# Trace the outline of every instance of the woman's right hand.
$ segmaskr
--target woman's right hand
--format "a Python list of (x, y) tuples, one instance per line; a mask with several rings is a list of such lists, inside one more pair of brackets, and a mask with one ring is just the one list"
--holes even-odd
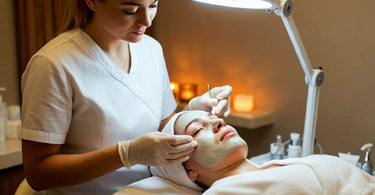
[(118, 143), (119, 154), (121, 161), (126, 168), (130, 169), (130, 167), (136, 164), (141, 164), (149, 166), (161, 166), (174, 164), (181, 163), (189, 159), (189, 155), (194, 149), (197, 145), (197, 142), (193, 140), (192, 136), (184, 135), (171, 135), (166, 133), (158, 132), (152, 132), (128, 141), (122, 141)]

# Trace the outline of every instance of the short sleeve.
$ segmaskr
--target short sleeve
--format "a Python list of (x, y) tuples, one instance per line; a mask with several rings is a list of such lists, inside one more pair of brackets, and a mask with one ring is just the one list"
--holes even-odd
[(21, 135), (22, 139), (30, 140), (40, 142), (54, 144), (62, 144), (64, 143), (71, 119), (72, 107), (72, 100), (73, 94), (67, 78), (62, 66), (61, 66), (51, 57), (36, 55), (30, 61), (27, 68), (22, 77), (21, 85), (22, 95), (22, 126)]

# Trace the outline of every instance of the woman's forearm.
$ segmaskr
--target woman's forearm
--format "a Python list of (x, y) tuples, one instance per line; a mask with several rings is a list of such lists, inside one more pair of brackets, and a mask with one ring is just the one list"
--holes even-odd
[(115, 170), (123, 166), (122, 165), (118, 153), (117, 144), (106, 148), (82, 154), (52, 154), (40, 159), (34, 158), (27, 160), (24, 165), (26, 177), (30, 185), (33, 189), (38, 191), (53, 188), (61, 187), (78, 184), (95, 178)]

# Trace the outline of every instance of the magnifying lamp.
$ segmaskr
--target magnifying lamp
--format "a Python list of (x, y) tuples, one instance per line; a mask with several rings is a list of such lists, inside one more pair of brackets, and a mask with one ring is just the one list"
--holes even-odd
[(268, 13), (272, 12), (281, 17), (297, 55), (305, 75), (305, 81), (308, 86), (307, 102), (306, 109), (302, 150), (302, 156), (307, 156), (313, 154), (314, 147), (317, 116), (319, 96), (319, 91), (325, 79), (325, 75), (322, 68), (313, 68), (310, 61), (301, 39), (292, 17), (292, 13), (294, 8), (293, 0), (193, 0), (198, 2), (228, 7), (251, 9), (265, 9)]

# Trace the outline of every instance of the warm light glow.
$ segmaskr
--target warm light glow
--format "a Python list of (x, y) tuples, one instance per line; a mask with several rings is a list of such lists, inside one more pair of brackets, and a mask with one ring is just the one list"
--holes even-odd
[(190, 100), (191, 99), (196, 96), (197, 92), (197, 86), (196, 84), (192, 84), (188, 83), (189, 84), (184, 83), (186, 84), (180, 84), (179, 98), (180, 102), (185, 103), (189, 102)]
[(269, 2), (266, 0), (193, 0), (195, 1), (209, 4), (222, 6), (238, 8), (253, 9), (268, 9), (273, 7), (276, 5)]
[(179, 84), (175, 82), (171, 82), (170, 84), (170, 88), (173, 92), (174, 94), (175, 92), (178, 93), (179, 91)]
[(233, 105), (234, 110), (240, 112), (249, 112), (253, 110), (254, 104), (254, 100), (252, 95), (248, 95), (240, 94), (241, 95), (236, 95), (234, 96)]
[(194, 97), (194, 93), (191, 91), (182, 91), (180, 97), (183, 99), (187, 99), (185, 100), (192, 99)]
[(177, 102), (178, 100), (179, 88), (179, 84), (176, 82), (170, 82), (170, 89), (171, 89), (176, 100)]

